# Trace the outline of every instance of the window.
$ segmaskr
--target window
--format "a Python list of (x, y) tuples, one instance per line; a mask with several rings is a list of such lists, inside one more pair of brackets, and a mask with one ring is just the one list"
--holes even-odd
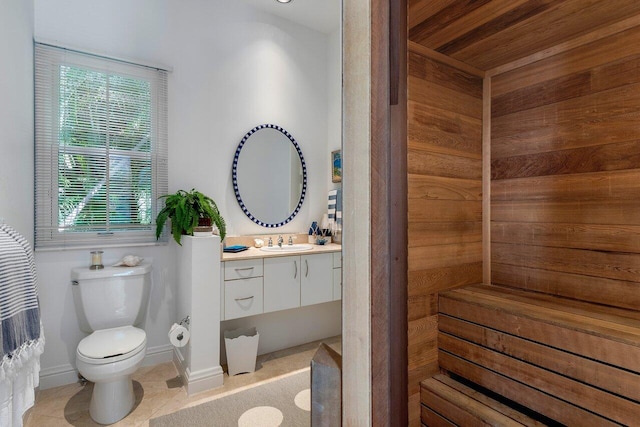
[(155, 218), (161, 206), (157, 197), (167, 193), (167, 71), (36, 43), (35, 49), (35, 148), (36, 162), (35, 195), (36, 217), (35, 248), (87, 247), (155, 243)]

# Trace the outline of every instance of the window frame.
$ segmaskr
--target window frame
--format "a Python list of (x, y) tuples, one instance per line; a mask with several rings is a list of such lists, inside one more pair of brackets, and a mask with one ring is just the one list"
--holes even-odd
[[(167, 121), (168, 105), (167, 70), (138, 64), (42, 43), (35, 42), (34, 76), (35, 85), (35, 250), (53, 250), (121, 246), (132, 246), (166, 244), (168, 235), (165, 231), (157, 241), (155, 234), (157, 213), (162, 209), (163, 203), (158, 197), (168, 193), (168, 142)], [(60, 70), (61, 66), (70, 66), (103, 73), (108, 76), (117, 75), (150, 82), (151, 98), (151, 148), (149, 154), (123, 150), (130, 159), (151, 157), (151, 224), (109, 224), (105, 213), (104, 231), (81, 231), (88, 226), (59, 227), (59, 200), (58, 196), (60, 140)], [(106, 147), (66, 147), (65, 151), (86, 154), (100, 152), (105, 162), (105, 180), (110, 181), (109, 157), (119, 154), (116, 149)], [(109, 227), (119, 229), (109, 231)], [(121, 230), (131, 227), (131, 231)]]

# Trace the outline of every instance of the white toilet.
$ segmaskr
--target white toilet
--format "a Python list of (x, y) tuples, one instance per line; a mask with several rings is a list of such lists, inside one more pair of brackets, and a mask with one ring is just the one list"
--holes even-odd
[(82, 376), (95, 383), (89, 409), (91, 418), (99, 424), (112, 424), (125, 417), (131, 410), (135, 402), (131, 377), (141, 364), (146, 354), (146, 331), (134, 326), (140, 324), (144, 318), (149, 294), (151, 265), (144, 263), (135, 267), (108, 267), (98, 270), (91, 270), (87, 267), (72, 269), (72, 286), (75, 306), (81, 330), (92, 333), (80, 341), (76, 353), (76, 367)]

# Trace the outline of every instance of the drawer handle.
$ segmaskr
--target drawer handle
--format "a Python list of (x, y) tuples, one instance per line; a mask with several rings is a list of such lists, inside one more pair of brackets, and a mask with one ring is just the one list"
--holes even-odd
[(235, 268), (235, 270), (238, 276), (245, 278), (247, 277), (251, 277), (254, 267), (248, 267), (244, 268)]
[(306, 268), (305, 277), (308, 277), (309, 269), (308, 261), (309, 260), (305, 259)]
[(294, 279), (298, 278), (297, 277), (298, 270), (297, 266), (297, 262), (298, 261), (294, 260), (294, 264), (295, 270), (294, 275)]
[(250, 297), (239, 298), (235, 298), (235, 301), (242, 301), (249, 300), (254, 298), (254, 296), (248, 296)]

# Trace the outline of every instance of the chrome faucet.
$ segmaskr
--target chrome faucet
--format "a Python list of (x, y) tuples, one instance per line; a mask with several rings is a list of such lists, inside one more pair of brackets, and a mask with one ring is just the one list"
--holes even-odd
[(273, 242), (271, 237), (269, 237), (268, 242), (268, 247), (273, 247)]
[(284, 240), (282, 236), (280, 235), (278, 238), (277, 242), (279, 247), (282, 248), (282, 247)]
[(288, 239), (288, 245), (292, 246), (293, 244), (293, 240), (291, 234)]

